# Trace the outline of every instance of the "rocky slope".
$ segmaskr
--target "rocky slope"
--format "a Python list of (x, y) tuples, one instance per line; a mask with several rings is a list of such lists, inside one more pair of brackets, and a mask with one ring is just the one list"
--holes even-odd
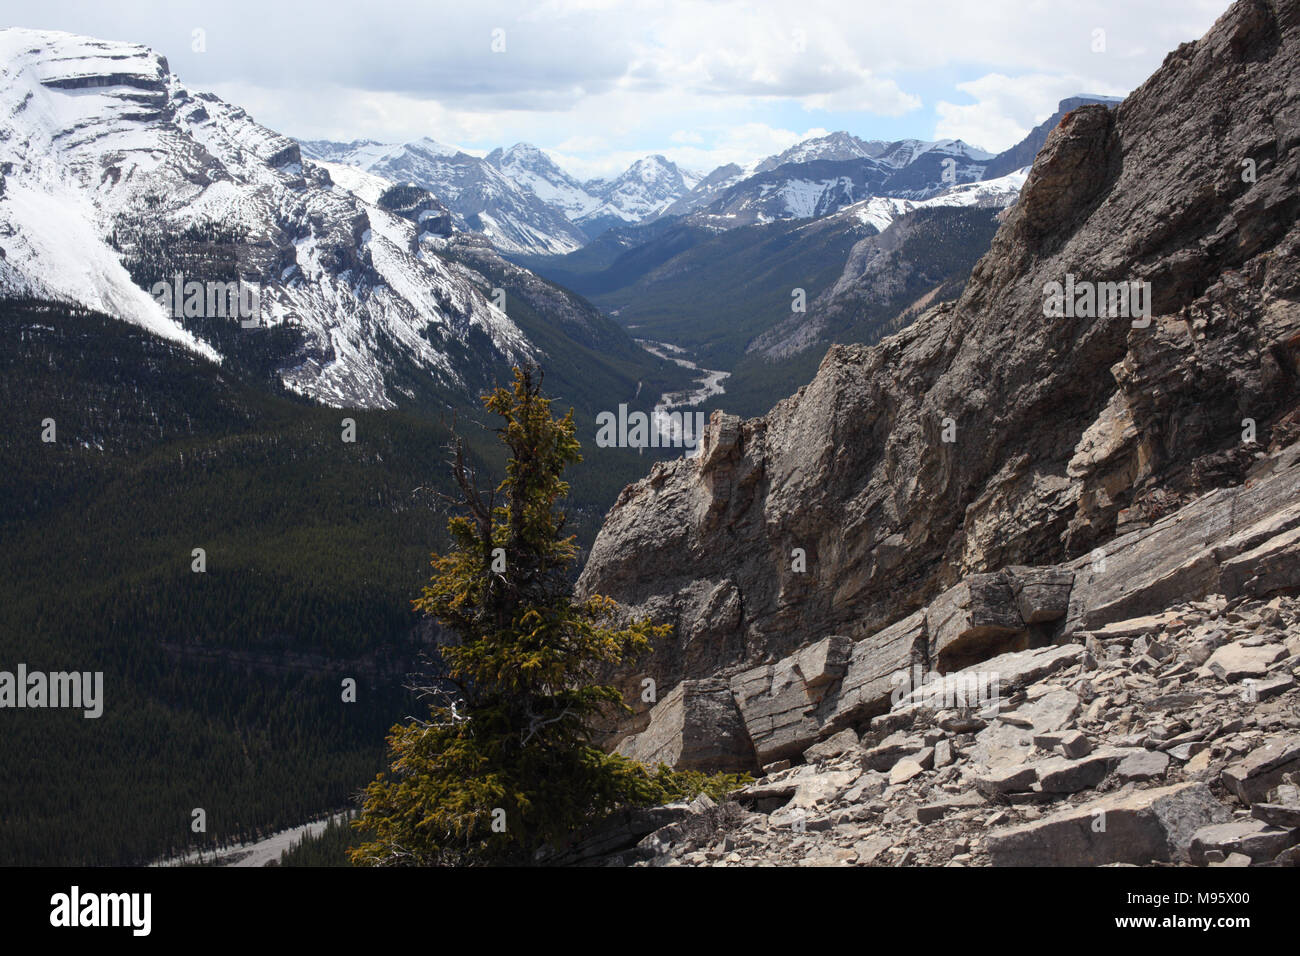
[[(1297, 196), (1300, 36), (1295, 6), (1248, 0), (1233, 7), (1201, 42), (1184, 45), (1117, 109), (1086, 105), (1068, 116), (1047, 139), (1020, 197), (956, 304), (940, 306), (876, 347), (832, 347), (814, 382), (758, 420), (716, 419), (705, 455), (664, 465), (625, 492), (610, 513), (579, 584), (584, 593), (609, 593), (628, 608), (676, 625), (676, 635), (648, 668), (665, 686), (740, 662), (782, 654), (811, 635), (841, 631), (867, 634), (915, 610), (968, 573), (1017, 564), (1047, 564), (1087, 550), (1113, 535), (1124, 507), (1167, 508), (1217, 484), (1239, 481), (1253, 449), (1264, 445), (1298, 405)], [(1123, 314), (1093, 319), (1045, 318), (1045, 286), (1070, 275), (1085, 281), (1149, 281), (1152, 319), (1144, 328)], [(1243, 444), (1243, 419), (1253, 420), (1255, 445)], [(1255, 182), (1243, 182), (1242, 160), (1254, 160)]]
[[(1080, 644), (1004, 655), (945, 678), (951, 686), (977, 686), (986, 672), (1004, 677), (1003, 695), (974, 706), (915, 705), (907, 699), (858, 733), (850, 727), (806, 750), (795, 767), (786, 759), (719, 808), (705, 797), (622, 827), (622, 850), (587, 856), (587, 862), (644, 865), (1070, 866), (1107, 864), (1300, 865), (1300, 597), (1238, 598), (1209, 595), (1206, 600), (1180, 604), (1155, 617), (1111, 623)], [(940, 698), (943, 679), (926, 688)]]
[[(848, 728), (860, 735), (890, 710), (890, 675), (918, 666), (944, 674), (1014, 651), (1059, 654), (1075, 671), (1072, 686), (1095, 679), (1096, 666), (1078, 660), (1092, 631), (1134, 615), (1161, 612), (1222, 593), (1237, 614), (1249, 599), (1296, 594), (1296, 439), (1300, 432), (1300, 281), (1297, 174), (1300, 169), (1300, 13), (1293, 3), (1240, 0), (1200, 42), (1184, 44), (1119, 107), (1080, 106), (1051, 131), (1020, 196), (957, 303), (935, 308), (877, 347), (832, 347), (813, 383), (756, 421), (715, 413), (700, 456), (662, 465), (625, 491), (607, 519), (579, 583), (579, 592), (611, 594), (630, 612), (675, 625), (675, 634), (634, 672), (620, 675), (630, 689), (649, 676), (666, 692), (685, 680), (677, 707), (644, 712), (623, 730), (623, 750), (698, 764), (757, 765), (788, 758)], [(1047, 315), (1051, 283), (1149, 282), (1150, 318), (1115, 308), (1073, 318)], [(1213, 704), (1215, 674), (1171, 670), (1180, 650), (1157, 625), (1142, 631), (1159, 644), (1160, 678), (1207, 680), (1196, 700)], [(685, 747), (696, 697), (722, 733)], [(1289, 678), (1297, 661), (1294, 648), (1270, 650), (1263, 675)], [(1282, 750), (1295, 746), (1294, 725), (1269, 719), (1243, 728), (1283, 734)], [(1249, 761), (1262, 738), (1230, 739), (1219, 750)], [(1191, 799), (1206, 826), (1227, 819), (1198, 790)], [(1094, 736), (1100, 747), (1131, 747), (1126, 729)], [(1183, 830), (1176, 841), (1142, 862), (1186, 854)], [(1110, 758), (1084, 775), (1098, 784), (1115, 770)], [(1238, 635), (1246, 644), (1284, 644), (1282, 635)], [(970, 788), (943, 774), (917, 785)], [(1095, 663), (1124, 656), (1112, 647), (1088, 652)], [(1288, 635), (1295, 625), (1285, 604), (1274, 606)], [(1127, 725), (1157, 723), (1139, 706)]]

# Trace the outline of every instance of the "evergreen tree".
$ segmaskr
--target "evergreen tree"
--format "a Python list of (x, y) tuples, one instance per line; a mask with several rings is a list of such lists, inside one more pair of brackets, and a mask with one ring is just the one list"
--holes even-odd
[(455, 636), (441, 651), (446, 671), (430, 693), (430, 718), (394, 727), (389, 738), (392, 768), (369, 785), (358, 826), (375, 837), (351, 853), (358, 865), (527, 862), (543, 844), (557, 845), (603, 813), (625, 804), (658, 802), (685, 794), (688, 778), (661, 767), (654, 773), (623, 757), (606, 754), (592, 742), (592, 721), (612, 708), (627, 710), (616, 688), (598, 683), (602, 669), (649, 648), (649, 639), (669, 632), (642, 619), (622, 628), (611, 625), (614, 603), (606, 597), (573, 600), (568, 570), (577, 555), (573, 536), (563, 537), (564, 514), (556, 509), (568, 490), (561, 472), (581, 459), (572, 413), (557, 419), (542, 394), (540, 372), (530, 367), (515, 370), (513, 388), (499, 387), (483, 399), (487, 409), (505, 421), (498, 431), (510, 454), (504, 480), (486, 497), (477, 488), (458, 440), (453, 469), (464, 512), (449, 521), (453, 549), (433, 559), (434, 576), (414, 605), (437, 620)]

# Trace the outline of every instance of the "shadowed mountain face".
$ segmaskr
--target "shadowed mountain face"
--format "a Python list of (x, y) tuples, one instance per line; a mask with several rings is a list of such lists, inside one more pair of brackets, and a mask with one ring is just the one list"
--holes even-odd
[(1049, 132), (1057, 126), (1066, 114), (1083, 105), (1099, 103), (1111, 106), (1121, 102), (1120, 98), (1082, 95), (1067, 98), (1061, 101), (1056, 112), (1033, 130), (1019, 143), (989, 160), (984, 173), (986, 180), (1006, 175), (1032, 163), (1045, 142)]
[[(675, 626), (675, 635), (645, 668), (664, 687), (777, 655), (829, 633), (864, 636), (916, 609), (964, 574), (1016, 564), (1050, 563), (1085, 551), (1113, 536), (1120, 509), (1158, 495), (1176, 500), (1239, 479), (1252, 455), (1242, 447), (1243, 419), (1256, 423), (1260, 443), (1285, 434), (1300, 402), (1300, 281), (1297, 172), (1300, 167), (1300, 14), (1293, 3), (1242, 0), (1200, 42), (1184, 44), (1118, 108), (1087, 104), (1066, 115), (1048, 136), (1021, 195), (956, 303), (930, 308), (911, 326), (874, 347), (832, 347), (813, 382), (760, 418), (744, 421), (716, 413), (701, 457), (662, 465), (623, 492), (597, 540), (579, 586)], [(1097, 290), (1100, 283), (1133, 283), (1149, 292), (1150, 319), (1081, 306), (1072, 317), (1048, 314), (1055, 282)], [(795, 548), (806, 557), (806, 572), (793, 569)]]

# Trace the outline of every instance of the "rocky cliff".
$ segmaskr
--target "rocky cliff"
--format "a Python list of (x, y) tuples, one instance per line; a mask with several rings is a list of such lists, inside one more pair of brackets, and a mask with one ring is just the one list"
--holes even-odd
[[(1016, 566), (1064, 565), (1221, 487), (1239, 484), (1258, 457), (1294, 441), (1300, 416), (1300, 269), (1297, 262), (1300, 147), (1300, 10), (1294, 3), (1240, 0), (1200, 42), (1185, 44), (1119, 106), (1086, 105), (1067, 114), (1047, 138), (1021, 195), (958, 301), (929, 309), (911, 326), (874, 347), (832, 347), (813, 382), (762, 418), (746, 421), (715, 413), (700, 456), (664, 464), (624, 491), (609, 515), (579, 582), (579, 592), (611, 594), (629, 611), (675, 625), (675, 635), (626, 679), (631, 688), (650, 675), (666, 693), (683, 680), (725, 677), (782, 660), (802, 645), (836, 634), (851, 647), (903, 622), (970, 576)], [(1035, 640), (1065, 640), (1066, 617), (1038, 624)], [(1054, 288), (1066, 289), (1072, 302), (1050, 316)]]

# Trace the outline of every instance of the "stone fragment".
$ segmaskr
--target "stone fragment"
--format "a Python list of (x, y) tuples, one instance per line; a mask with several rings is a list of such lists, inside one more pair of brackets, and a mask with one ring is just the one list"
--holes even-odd
[(874, 861), (883, 853), (891, 848), (893, 844), (891, 838), (882, 834), (871, 836), (854, 844), (853, 848), (857, 855), (857, 862), (861, 865), (867, 865)]
[(924, 768), (917, 760), (906, 758), (897, 762), (891, 769), (889, 773), (889, 782), (891, 786), (901, 784), (924, 772)]
[(843, 801), (850, 804), (855, 804), (862, 800), (880, 796), (888, 786), (888, 779), (885, 775), (875, 771), (866, 771), (858, 779), (854, 786), (843, 795)]
[(1229, 856), (1233, 853), (1243, 853), (1256, 863), (1271, 860), (1279, 853), (1298, 842), (1293, 829), (1276, 827), (1257, 819), (1246, 819), (1210, 825), (1197, 830), (1191, 841), (1189, 854), (1192, 863), (1205, 863), (1204, 853), (1208, 850), (1216, 850)]
[(1002, 652), (1023, 649), (1026, 636), (1025, 623), (1021, 617), (1010, 582), (1010, 574), (1004, 571), (969, 575), (958, 584), (937, 597), (925, 610), (929, 639), (929, 659), (937, 662), (940, 672), (948, 673)]
[(1079, 697), (1071, 691), (1059, 688), (1050, 691), (1037, 699), (1023, 706), (1020, 711), (1023, 716), (1029, 719), (1032, 729), (1038, 732), (1052, 732), (1066, 727), (1074, 720), (1080, 709)]
[(788, 807), (808, 809), (833, 801), (848, 790), (861, 774), (857, 771), (829, 771), (824, 773), (806, 775), (800, 778), (793, 796)]
[(1297, 680), (1289, 674), (1279, 674), (1260, 680), (1248, 678), (1244, 681), (1243, 696), (1255, 702), (1263, 702), (1286, 693), (1297, 686)]
[(847, 728), (839, 732), (807, 749), (804, 753), (805, 762), (813, 763), (834, 758), (855, 749), (858, 744), (858, 736), (852, 728)]
[(1064, 567), (1009, 567), (1011, 589), (1021, 620), (1026, 624), (1037, 624), (1058, 620), (1066, 615), (1069, 605), (1069, 597), (1074, 578), (1074, 571)]
[(983, 806), (986, 802), (982, 795), (975, 791), (966, 791), (960, 794), (916, 806), (916, 818), (918, 823), (927, 824), (939, 819), (951, 811), (971, 809)]
[(1251, 647), (1238, 642), (1220, 647), (1213, 653), (1204, 666), (1226, 682), (1236, 682), (1246, 678), (1262, 678), (1267, 674), (1269, 665), (1288, 656), (1284, 646), (1273, 644)]
[(1251, 806), (1251, 813), (1254, 818), (1276, 827), (1296, 829), (1300, 827), (1300, 806), (1292, 806), (1270, 803), (1258, 803)]
[(937, 742), (934, 746), (934, 752), (933, 765), (935, 769), (940, 769), (954, 763), (955, 759), (953, 747), (949, 740), (944, 739)]
[(1165, 612), (1125, 620), (1115, 621), (1090, 630), (1091, 636), (1100, 641), (1110, 641), (1123, 639), (1144, 638), (1169, 626), (1180, 617), (1176, 612)]
[(1095, 787), (1105, 778), (1112, 764), (1113, 757), (1103, 752), (1099, 752), (1075, 761), (1064, 757), (1049, 758), (1034, 765), (1042, 792), (1068, 794)]
[(833, 700), (827, 703), (825, 721), (834, 726), (860, 722), (889, 710), (895, 690), (899, 687), (897, 674), (910, 675), (914, 664), (918, 664), (924, 657), (926, 637), (926, 613), (922, 610), (910, 615), (853, 645), (841, 684)]
[(1064, 733), (1057, 746), (1061, 754), (1068, 758), (1075, 759), (1081, 758), (1089, 754), (1093, 750), (1092, 740), (1079, 730), (1072, 730)]
[(1117, 863), (1144, 865), (1156, 861), (1185, 861), (1193, 834), (1203, 826), (1227, 821), (1231, 815), (1202, 783), (1185, 783), (1162, 788), (1110, 795), (1081, 806), (1071, 807), (1032, 822), (992, 832), (983, 843), (994, 866), (1096, 866)]
[(836, 635), (815, 643), (776, 663), (763, 665), (741, 673), (731, 679), (730, 687), (759, 762), (763, 764), (800, 754), (821, 736), (821, 722), (813, 715), (826, 693), (844, 671), (852, 644), (848, 638)]
[(1230, 559), (1223, 564), (1220, 570), (1220, 585), (1224, 594), (1230, 597), (1241, 595), (1261, 596), (1280, 590), (1300, 587), (1300, 526), (1273, 537), (1251, 550)]
[(1287, 736), (1275, 736), (1225, 768), (1222, 775), (1223, 784), (1247, 805), (1263, 801), (1269, 791), (1280, 782), (1285, 774), (1300, 771), (1300, 733)]
[(913, 736), (900, 731), (887, 737), (875, 746), (866, 750), (862, 757), (863, 766), (871, 770), (887, 771), (903, 758), (911, 756), (924, 749), (923, 739), (919, 736)]
[(1161, 751), (1135, 749), (1122, 756), (1115, 768), (1115, 774), (1120, 783), (1143, 782), (1161, 777), (1167, 772), (1170, 762), (1169, 756)]
[(1210, 750), (1206, 749), (1191, 757), (1184, 766), (1184, 774), (1190, 776), (1202, 774), (1209, 769), (1211, 759), (1212, 755)]
[(1020, 766), (1000, 767), (974, 777), (972, 782), (979, 792), (988, 796), (992, 796), (1014, 792), (1028, 791), (1037, 781), (1037, 772), (1033, 765), (1018, 765)]
[(758, 765), (744, 722), (736, 706), (727, 681), (719, 679), (684, 680), (652, 708), (647, 728), (623, 743), (634, 759), (651, 767), (661, 763), (677, 769), (738, 772), (753, 772)]

